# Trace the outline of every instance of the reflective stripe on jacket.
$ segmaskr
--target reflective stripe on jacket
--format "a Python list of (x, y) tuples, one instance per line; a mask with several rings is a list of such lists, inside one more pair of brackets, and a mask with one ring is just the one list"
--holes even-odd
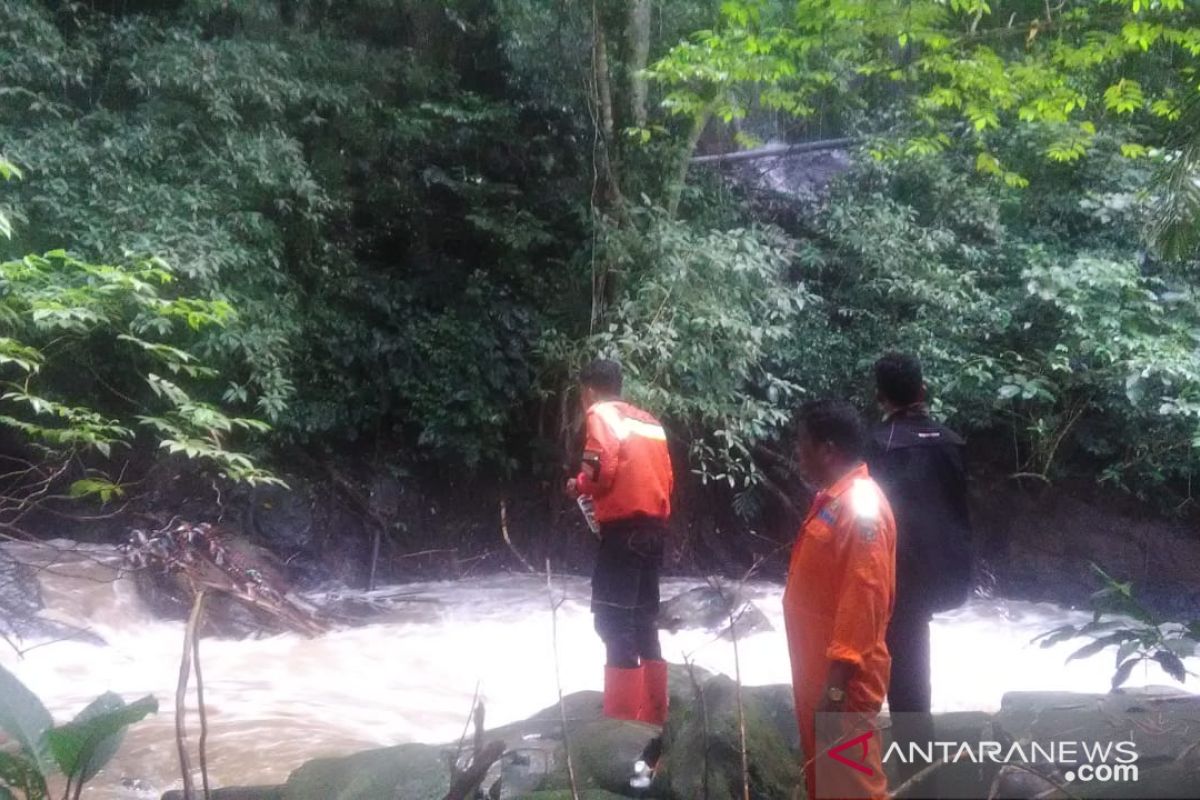
[(604, 401), (589, 407), (586, 417), (586, 440), (582, 468), (576, 479), (579, 492), (593, 497), (597, 522), (601, 524), (641, 516), (664, 520), (670, 517), (670, 498), (673, 488), (673, 473), (665, 432), (660, 422), (650, 414), (622, 401)]

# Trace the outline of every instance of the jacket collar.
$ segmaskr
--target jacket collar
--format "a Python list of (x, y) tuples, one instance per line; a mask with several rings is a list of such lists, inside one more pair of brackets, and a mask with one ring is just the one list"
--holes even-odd
[(920, 401), (909, 405), (899, 408), (883, 417), (883, 422), (894, 422), (899, 420), (908, 418), (919, 419), (926, 419), (930, 417), (929, 408), (927, 402)]
[(858, 479), (870, 478), (866, 463), (860, 463), (845, 474), (826, 489), (819, 491), (814, 497), (807, 515), (805, 524), (815, 516), (830, 502), (849, 491)]
[(859, 479), (868, 478), (869, 474), (866, 463), (860, 463), (846, 473), (829, 487), (819, 494), (829, 498), (835, 498), (840, 496), (850, 489), (854, 482)]

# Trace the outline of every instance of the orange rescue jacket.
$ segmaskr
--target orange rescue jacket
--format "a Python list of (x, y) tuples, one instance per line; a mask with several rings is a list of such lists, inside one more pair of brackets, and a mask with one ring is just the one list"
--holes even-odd
[[(846, 687), (845, 711), (871, 713), (879, 711), (887, 690), (891, 663), (885, 640), (894, 600), (896, 527), (888, 501), (863, 464), (816, 496), (793, 549), (783, 602), (786, 632), (791, 659), (796, 710), (806, 759), (815, 757), (815, 713), (824, 698), (831, 661), (851, 663), (854, 671)], [(886, 781), (880, 764), (871, 778), (861, 776), (855, 797), (883, 797), (886, 793)], [(815, 796), (814, 772), (811, 759), (805, 773), (810, 797)], [(879, 755), (877, 747), (868, 757), (877, 762)]]
[(596, 521), (601, 524), (641, 516), (664, 520), (670, 517), (670, 500), (674, 478), (664, 428), (653, 416), (624, 401), (604, 401), (589, 407), (586, 416), (586, 441), (581, 470), (577, 477), (577, 491), (594, 498)]

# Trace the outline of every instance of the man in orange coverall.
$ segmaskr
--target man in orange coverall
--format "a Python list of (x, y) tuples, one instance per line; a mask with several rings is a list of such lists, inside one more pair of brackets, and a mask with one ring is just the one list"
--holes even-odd
[(590, 495), (601, 540), (592, 582), (592, 608), (596, 629), (606, 646), (604, 713), (610, 718), (639, 720), (661, 726), (667, 714), (667, 666), (662, 657), (656, 622), (659, 606), (659, 574), (670, 512), (673, 474), (664, 427), (653, 416), (620, 399), (623, 379), (619, 363), (609, 360), (595, 360), (581, 373), (581, 401), (586, 413), (586, 441), (580, 473), (567, 484), (569, 496)]
[(817, 751), (816, 718), (817, 712), (844, 712), (873, 720), (886, 693), (891, 665), (885, 639), (893, 604), (895, 580), (895, 523), (888, 502), (863, 462), (867, 440), (863, 422), (855, 408), (842, 401), (820, 401), (806, 405), (800, 412), (796, 459), (803, 474), (822, 490), (815, 497), (793, 548), (783, 603), (797, 717), (801, 736), (808, 797), (885, 798), (887, 789), (877, 734), (869, 738), (860, 758), (862, 770), (837, 766), (823, 772), (822, 795), (816, 793), (816, 759), (829, 757)]

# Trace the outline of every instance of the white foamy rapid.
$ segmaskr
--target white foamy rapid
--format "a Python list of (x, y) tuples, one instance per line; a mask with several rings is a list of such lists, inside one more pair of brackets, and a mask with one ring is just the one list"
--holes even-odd
[[(203, 639), (202, 662), (210, 729), (209, 765), (215, 785), (280, 783), (304, 759), (405, 742), (445, 742), (459, 737), (476, 687), (487, 706), (489, 727), (519, 720), (557, 701), (550, 602), (544, 576), (506, 575), (410, 585), (426, 602), (412, 604), (387, 620), (310, 639), (291, 634), (246, 641)], [(93, 798), (154, 798), (175, 784), (174, 695), (181, 655), (183, 625), (155, 620), (140, 603), (129, 580), (115, 580), (112, 550), (48, 553), (10, 546), (8, 550), (38, 564), (47, 617), (88, 629), (108, 643), (104, 646), (71, 641), (22, 643), (23, 656), (0, 643), (0, 661), (43, 699), (58, 722), (66, 721), (100, 693), (113, 690), (129, 700), (151, 693), (159, 700), (160, 713), (135, 727), (115, 760), (84, 794)], [(1029, 642), (1035, 636), (1061, 624), (1085, 622), (1089, 615), (1048, 604), (978, 599), (935, 620), (933, 633), (934, 703), (938, 710), (996, 710), (1004, 693), (1015, 690), (1106, 691), (1113, 670), (1112, 653), (1067, 664), (1064, 659), (1080, 644), (1072, 641), (1046, 650)], [(559, 667), (563, 692), (601, 688), (603, 649), (592, 629), (585, 577), (555, 578)], [(780, 608), (781, 586), (759, 582), (749, 592), (775, 629), (740, 641), (741, 677), (746, 684), (784, 683), (790, 679)], [(666, 658), (733, 675), (735, 660), (731, 643), (693, 629), (662, 636)], [(1174, 683), (1155, 666), (1136, 671), (1129, 685)], [(665, 581), (664, 599), (698, 585), (699, 581)], [(188, 719), (194, 742), (197, 723), (194, 710)], [(1200, 672), (1200, 659), (1188, 665)]]

